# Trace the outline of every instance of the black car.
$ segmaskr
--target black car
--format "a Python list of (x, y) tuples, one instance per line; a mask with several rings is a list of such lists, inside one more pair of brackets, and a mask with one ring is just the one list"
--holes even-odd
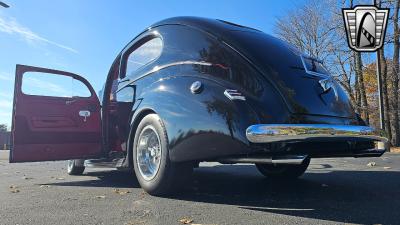
[[(194, 168), (202, 161), (212, 161), (224, 163), (254, 163), (260, 172), (269, 178), (296, 178), (304, 173), (313, 157), (377, 157), (382, 155), (388, 147), (387, 140), (379, 131), (367, 126), (355, 112), (345, 91), (329, 74), (319, 60), (303, 54), (287, 43), (255, 29), (220, 20), (191, 17), (177, 17), (164, 20), (149, 27), (130, 42), (116, 58), (110, 69), (99, 101), (94, 90), (84, 78), (72, 73), (36, 67), (17, 65), (14, 100), (13, 123), (13, 145), (10, 155), (10, 162), (69, 160), (68, 173), (72, 175), (82, 174), (86, 166), (106, 166), (133, 170), (141, 186), (148, 192), (155, 195), (164, 194), (182, 186)], [(70, 95), (56, 94), (59, 90), (39, 92), (29, 87), (29, 82), (47, 82), (54, 78), (72, 79), (80, 91)]]

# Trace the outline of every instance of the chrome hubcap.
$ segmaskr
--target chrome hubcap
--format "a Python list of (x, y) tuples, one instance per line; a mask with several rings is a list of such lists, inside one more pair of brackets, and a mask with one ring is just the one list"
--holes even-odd
[(148, 181), (153, 179), (156, 175), (159, 169), (161, 160), (161, 150), (162, 152), (161, 146), (160, 139), (154, 127), (148, 124), (142, 131), (139, 136), (136, 150), (137, 164), (140, 173), (143, 178)]

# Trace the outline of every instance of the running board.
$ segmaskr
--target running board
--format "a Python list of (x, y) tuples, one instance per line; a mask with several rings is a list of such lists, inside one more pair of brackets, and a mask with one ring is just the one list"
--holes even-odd
[(263, 156), (243, 156), (231, 157), (227, 157), (220, 159), (216, 160), (219, 162), (224, 164), (245, 163), (250, 163), (271, 164), (291, 164), (298, 165), (302, 164), (304, 160), (309, 156), (305, 155), (286, 155), (284, 156), (275, 156), (271, 158), (270, 158)]
[(105, 159), (97, 159), (85, 160), (84, 165), (86, 167), (103, 168), (117, 168), (122, 167), (122, 166), (124, 159), (116, 159), (112, 160), (104, 158)]

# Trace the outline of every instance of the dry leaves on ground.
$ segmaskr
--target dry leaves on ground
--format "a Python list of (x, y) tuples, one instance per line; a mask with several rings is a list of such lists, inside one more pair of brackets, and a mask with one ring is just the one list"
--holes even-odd
[(366, 165), (370, 167), (376, 166), (376, 163), (374, 162), (370, 162)]
[(18, 187), (14, 185), (10, 185), (9, 189), (10, 187), (10, 192), (13, 193), (19, 193), (20, 191), (21, 190), (17, 189)]
[(113, 189), (113, 192), (120, 195), (124, 195), (130, 193), (132, 193), (128, 190), (123, 190), (117, 189)]
[(183, 224), (191, 224), (194, 220), (190, 218), (186, 217), (183, 218), (178, 221)]
[(390, 150), (391, 153), (400, 153), (400, 147), (391, 147)]

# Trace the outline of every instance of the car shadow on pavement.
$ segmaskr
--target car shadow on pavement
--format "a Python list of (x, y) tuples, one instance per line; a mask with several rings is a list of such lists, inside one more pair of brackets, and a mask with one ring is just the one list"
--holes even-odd
[(74, 176), (77, 177), (95, 177), (96, 179), (72, 181), (68, 181), (51, 183), (42, 184), (40, 185), (63, 186), (69, 186), (92, 187), (110, 187), (115, 188), (113, 187), (122, 188), (141, 188), (134, 174), (129, 173), (115, 170), (110, 171), (104, 171), (86, 172), (81, 176)]
[[(253, 165), (218, 165), (211, 167), (202, 167), (195, 169), (192, 182), (187, 185), (186, 189), (178, 194), (169, 196), (166, 198), (216, 204), (231, 205), (246, 210), (324, 220), (345, 223), (368, 224), (399, 224), (400, 192), (400, 171), (357, 171), (329, 170), (330, 166), (324, 166), (319, 170), (313, 170), (308, 172), (300, 179), (292, 181), (274, 181), (263, 177)], [(99, 179), (51, 183), (47, 185), (64, 186), (106, 187), (121, 188), (141, 188), (135, 178), (130, 174), (118, 171), (97, 171), (85, 173), (85, 176), (92, 176)]]
[(188, 191), (170, 198), (192, 201), (236, 206), (243, 209), (261, 212), (271, 213), (324, 220), (345, 223), (370, 224), (398, 224), (400, 218), (398, 209), (400, 208), (400, 172), (392, 171), (330, 171), (324, 170), (307, 172), (302, 178), (291, 182), (275, 181), (267, 179), (260, 175), (253, 165), (227, 165), (204, 168), (200, 168), (195, 171), (193, 183)]

